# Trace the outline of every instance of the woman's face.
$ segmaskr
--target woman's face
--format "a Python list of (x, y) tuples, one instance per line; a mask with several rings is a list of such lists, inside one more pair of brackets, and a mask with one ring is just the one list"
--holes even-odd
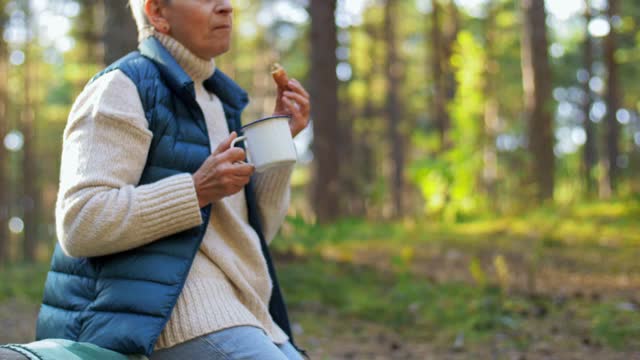
[(226, 52), (230, 46), (232, 27), (232, 8), (230, 0), (171, 0), (164, 1), (162, 14), (169, 25), (169, 34), (198, 56), (204, 59), (210, 59)]

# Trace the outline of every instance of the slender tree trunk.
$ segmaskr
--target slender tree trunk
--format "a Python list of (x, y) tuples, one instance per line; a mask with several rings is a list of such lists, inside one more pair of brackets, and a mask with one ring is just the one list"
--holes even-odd
[[(444, 28), (443, 39), (444, 37), (443, 50), (441, 62), (443, 67), (444, 85), (444, 91), (446, 100), (445, 105), (445, 110), (447, 118), (447, 131), (451, 126), (451, 117), (449, 113), (448, 106), (455, 98), (457, 89), (457, 85), (455, 75), (455, 71), (451, 64), (451, 59), (460, 29), (460, 15), (455, 0), (448, 0), (447, 5), (447, 13), (448, 17), (446, 22), (443, 26)], [(448, 147), (452, 146), (451, 139), (448, 139), (449, 141)]]
[[(358, 216), (366, 216), (371, 215), (371, 210), (368, 205), (369, 197), (365, 190), (370, 188), (375, 181), (376, 177), (375, 146), (375, 132), (372, 126), (361, 126), (353, 139), (357, 155), (357, 159), (354, 163), (359, 169), (357, 172), (358, 176), (355, 183), (358, 190), (358, 197), (352, 200), (357, 204), (353, 215)], [(369, 53), (373, 54), (380, 38), (380, 27), (370, 24), (365, 24), (365, 32), (373, 38), (368, 44), (368, 49)], [(362, 111), (361, 116), (365, 121), (370, 122), (375, 121), (376, 115), (374, 100), (371, 96), (367, 96)], [(372, 87), (374, 76), (379, 67), (379, 62), (373, 59), (370, 70), (363, 75), (363, 81), (369, 89)]]
[(498, 160), (496, 146), (496, 139), (498, 132), (498, 126), (499, 106), (497, 96), (497, 92), (495, 79), (498, 73), (498, 64), (494, 57), (495, 56), (494, 43), (496, 40), (496, 27), (495, 20), (498, 7), (495, 0), (489, 0), (487, 5), (488, 9), (486, 21), (486, 43), (485, 47), (486, 55), (485, 88), (484, 125), (484, 131), (485, 135), (483, 157), (484, 162), (483, 173), (483, 180), (485, 191), (491, 200), (497, 195), (496, 184), (498, 173)]
[(606, 127), (606, 157), (604, 162), (605, 166), (605, 176), (601, 190), (601, 196), (605, 198), (611, 197), (615, 192), (618, 179), (618, 172), (617, 161), (619, 153), (619, 137), (620, 127), (616, 117), (618, 109), (620, 108), (620, 85), (619, 80), (618, 65), (615, 58), (615, 54), (617, 47), (617, 37), (614, 24), (612, 20), (618, 13), (618, 8), (619, 4), (618, 0), (609, 0), (608, 16), (611, 24), (611, 30), (605, 41), (605, 60), (608, 72), (606, 102), (607, 106)]
[(385, 39), (387, 46), (386, 72), (388, 82), (387, 93), (387, 110), (388, 132), (389, 142), (391, 146), (392, 172), (391, 178), (393, 203), (394, 207), (394, 217), (403, 217), (403, 207), (404, 181), (403, 177), (404, 169), (404, 155), (402, 139), (400, 131), (400, 126), (402, 118), (400, 99), (400, 85), (402, 74), (402, 65), (399, 59), (397, 48), (396, 29), (397, 10), (399, 3), (397, 0), (386, 0), (384, 27), (385, 29)]
[(344, 215), (353, 216), (356, 210), (353, 200), (359, 197), (356, 185), (357, 169), (354, 165), (358, 163), (357, 154), (355, 151), (353, 121), (357, 116), (356, 109), (350, 105), (348, 95), (339, 100), (339, 133), (338, 150), (343, 160), (339, 164), (340, 182), (340, 213)]
[[(136, 49), (138, 44), (137, 37), (137, 29), (129, 8), (128, 7), (128, 0), (108, 0), (103, 2), (103, 11), (105, 15), (105, 24), (95, 24), (97, 29), (100, 29), (102, 25), (104, 36), (98, 33), (97, 38), (104, 39), (104, 58), (103, 60), (105, 64), (110, 64), (130, 52)], [(102, 11), (98, 7), (97, 12)]]
[[(640, 148), (636, 142), (635, 136), (632, 136), (630, 140), (631, 140), (630, 148), (631, 148), (630, 154), (630, 158), (629, 175), (630, 179), (631, 193), (636, 197), (640, 192)], [(634, 119), (632, 128), (631, 132), (635, 134), (640, 132), (640, 114), (636, 111), (632, 110), (632, 119)]]
[(443, 53), (443, 36), (441, 28), (441, 16), (442, 8), (438, 0), (432, 0), (431, 24), (430, 35), (429, 37), (432, 45), (431, 50), (431, 67), (433, 91), (432, 110), (432, 114), (433, 120), (437, 127), (440, 138), (440, 149), (444, 150), (448, 147), (449, 141), (448, 134), (450, 126), (450, 121), (446, 107), (447, 102), (446, 89), (446, 72), (443, 63), (447, 60)]
[(522, 44), (522, 60), (525, 106), (525, 112), (528, 128), (528, 144), (533, 160), (531, 171), (536, 186), (535, 190), (536, 198), (541, 201), (552, 199), (554, 190), (554, 155), (553, 150), (554, 142), (552, 125), (551, 102), (551, 74), (548, 53), (548, 44), (546, 30), (546, 16), (544, 0), (522, 0), (524, 26)]
[[(36, 132), (35, 121), (37, 110), (33, 95), (31, 90), (31, 86), (36, 83), (36, 75), (31, 42), (35, 41), (35, 37), (32, 39), (28, 39), (24, 46), (25, 60), (23, 64), (24, 74), (23, 92), (24, 100), (24, 106), (22, 110), (22, 116), (21, 129), (24, 139), (22, 166), (23, 175), (22, 180), (24, 187), (24, 194), (22, 203), (24, 216), (24, 231), (23, 254), (25, 261), (30, 262), (35, 261), (36, 255), (36, 248), (38, 241), (38, 229), (40, 197), (38, 186), (38, 177), (36, 164), (38, 160), (36, 148)], [(26, 28), (30, 29), (32, 25), (32, 15), (30, 9), (30, 3), (28, 0), (25, 7), (25, 19)]]
[[(8, 154), (4, 145), (3, 141), (8, 132), (8, 104), (9, 100), (8, 95), (8, 53), (7, 45), (1, 37), (0, 39), (0, 266), (8, 261), (8, 240), (9, 236), (7, 224), (9, 219), (9, 204), (8, 189), (9, 183), (7, 162), (8, 158)], [(0, 29), (4, 28), (6, 19), (3, 14), (0, 14)], [(4, 2), (0, 0), (0, 9), (4, 9)]]
[(259, 71), (253, 71), (252, 78), (252, 84), (253, 88), (251, 93), (253, 100), (249, 106), (251, 113), (252, 119), (257, 119), (266, 115), (273, 111), (274, 105), (272, 98), (275, 98), (276, 90), (273, 80), (270, 74), (270, 63), (275, 57), (270, 54), (270, 48), (263, 33), (258, 33), (256, 40), (256, 52), (263, 55), (254, 57), (253, 68)]
[(593, 45), (592, 38), (588, 29), (588, 26), (592, 18), (590, 0), (585, 0), (585, 37), (583, 53), (584, 68), (588, 76), (583, 84), (584, 100), (583, 105), (584, 123), (584, 127), (586, 134), (586, 142), (583, 151), (583, 166), (585, 186), (587, 197), (594, 193), (594, 183), (592, 174), (597, 160), (597, 144), (594, 124), (590, 119), (590, 113), (593, 102), (593, 98), (589, 84), (592, 75), (593, 57)]
[[(78, 0), (81, 6), (81, 10), (75, 30), (77, 38), (81, 40), (81, 48), (84, 52), (83, 60), (86, 65), (87, 78), (93, 76), (97, 67), (104, 65), (105, 55), (105, 48), (103, 40), (104, 32), (106, 24), (105, 6), (105, 2), (110, 6), (115, 6), (124, 0)], [(136, 39), (136, 32), (126, 34), (132, 38)], [(118, 32), (121, 29), (114, 29), (110, 31)], [(131, 15), (126, 16), (131, 18)]]
[(339, 162), (341, 158), (334, 141), (339, 138), (338, 129), (338, 98), (337, 94), (338, 82), (336, 75), (337, 60), (335, 51), (337, 47), (337, 31), (335, 23), (336, 0), (310, 0), (311, 26), (311, 89), (313, 102), (312, 111), (314, 138), (313, 148), (315, 169), (312, 194), (312, 202), (319, 223), (326, 223), (336, 220), (339, 216), (339, 202), (340, 198), (339, 179)]

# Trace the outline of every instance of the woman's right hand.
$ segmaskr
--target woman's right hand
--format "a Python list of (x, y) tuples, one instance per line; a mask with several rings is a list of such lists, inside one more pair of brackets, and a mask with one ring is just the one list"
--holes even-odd
[(231, 143), (237, 136), (236, 132), (232, 132), (229, 137), (221, 142), (211, 156), (209, 156), (198, 170), (193, 175), (194, 182), (200, 208), (226, 197), (238, 193), (249, 183), (251, 175), (254, 173), (255, 169), (253, 165), (244, 162), (246, 154), (242, 148), (231, 147)]

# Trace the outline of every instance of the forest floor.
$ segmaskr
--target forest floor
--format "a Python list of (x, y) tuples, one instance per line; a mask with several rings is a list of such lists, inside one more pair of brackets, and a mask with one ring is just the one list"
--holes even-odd
[[(640, 261), (640, 202), (628, 202), (586, 205), (563, 209), (543, 209), (523, 216), (480, 219), (452, 225), (410, 222), (386, 224), (352, 220), (325, 227), (308, 225), (296, 218), (290, 218), (274, 243), (281, 283), (290, 307), (294, 333), (300, 346), (307, 349), (313, 359), (555, 359), (640, 360)], [(0, 272), (0, 343), (31, 341), (46, 264), (34, 266), (10, 266)]]

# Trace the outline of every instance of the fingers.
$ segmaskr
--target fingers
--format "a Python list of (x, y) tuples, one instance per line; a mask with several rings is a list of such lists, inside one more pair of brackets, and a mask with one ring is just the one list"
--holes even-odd
[(292, 78), (289, 82), (290, 91), (283, 92), (282, 101), (288, 111), (292, 117), (292, 121), (290, 123), (291, 132), (294, 137), (307, 126), (310, 113), (311, 104), (310, 103), (310, 95), (298, 81)]
[(247, 164), (233, 164), (225, 169), (226, 175), (224, 181), (226, 188), (227, 195), (235, 194), (246, 186), (250, 182), (252, 173), (254, 172), (254, 166)]
[(213, 155), (217, 155), (222, 153), (230, 149), (231, 144), (237, 137), (237, 135), (235, 131), (234, 131), (224, 140), (219, 144), (213, 153)]
[(233, 176), (242, 177), (250, 177), (255, 171), (255, 169), (254, 165), (243, 162), (238, 162), (233, 164), (231, 164), (230, 171), (230, 172)]
[(283, 101), (288, 109), (295, 118), (307, 118), (310, 111), (310, 98), (308, 93), (298, 81), (293, 78), (290, 82), (290, 89), (293, 91), (285, 91), (284, 94)]
[(244, 163), (225, 163), (218, 166), (216, 177), (218, 185), (222, 191), (223, 196), (229, 196), (235, 194), (250, 182), (251, 176), (255, 170), (253, 165)]
[(297, 103), (303, 108), (305, 108), (309, 107), (309, 98), (306, 97), (298, 93), (287, 91), (283, 93), (288, 99), (293, 100)]
[(246, 156), (246, 152), (241, 148), (233, 147), (235, 148), (230, 148), (221, 154), (216, 156), (216, 162), (220, 164), (224, 164), (224, 174), (232, 176), (250, 176), (254, 173), (255, 169), (254, 165), (245, 162)]
[(300, 83), (299, 81), (295, 79), (291, 79), (289, 82), (289, 86), (291, 90), (295, 92), (300, 94), (306, 98), (309, 98), (310, 96), (309, 94)]
[(237, 177), (233, 177), (233, 180), (236, 185), (243, 188), (250, 182), (251, 178), (250, 176), (235, 176)]
[(244, 188), (248, 183), (251, 177), (231, 177), (226, 180), (223, 186), (224, 192), (224, 196), (230, 196), (239, 192), (244, 189)]
[(230, 148), (219, 154), (215, 155), (219, 163), (227, 162), (232, 164), (238, 162), (244, 161), (246, 157), (246, 153), (243, 149), (238, 147)]
[(290, 100), (286, 97), (285, 98), (284, 96), (283, 101), (293, 117), (294, 120), (296, 120), (304, 117), (301, 111), (301, 108), (292, 101)]

